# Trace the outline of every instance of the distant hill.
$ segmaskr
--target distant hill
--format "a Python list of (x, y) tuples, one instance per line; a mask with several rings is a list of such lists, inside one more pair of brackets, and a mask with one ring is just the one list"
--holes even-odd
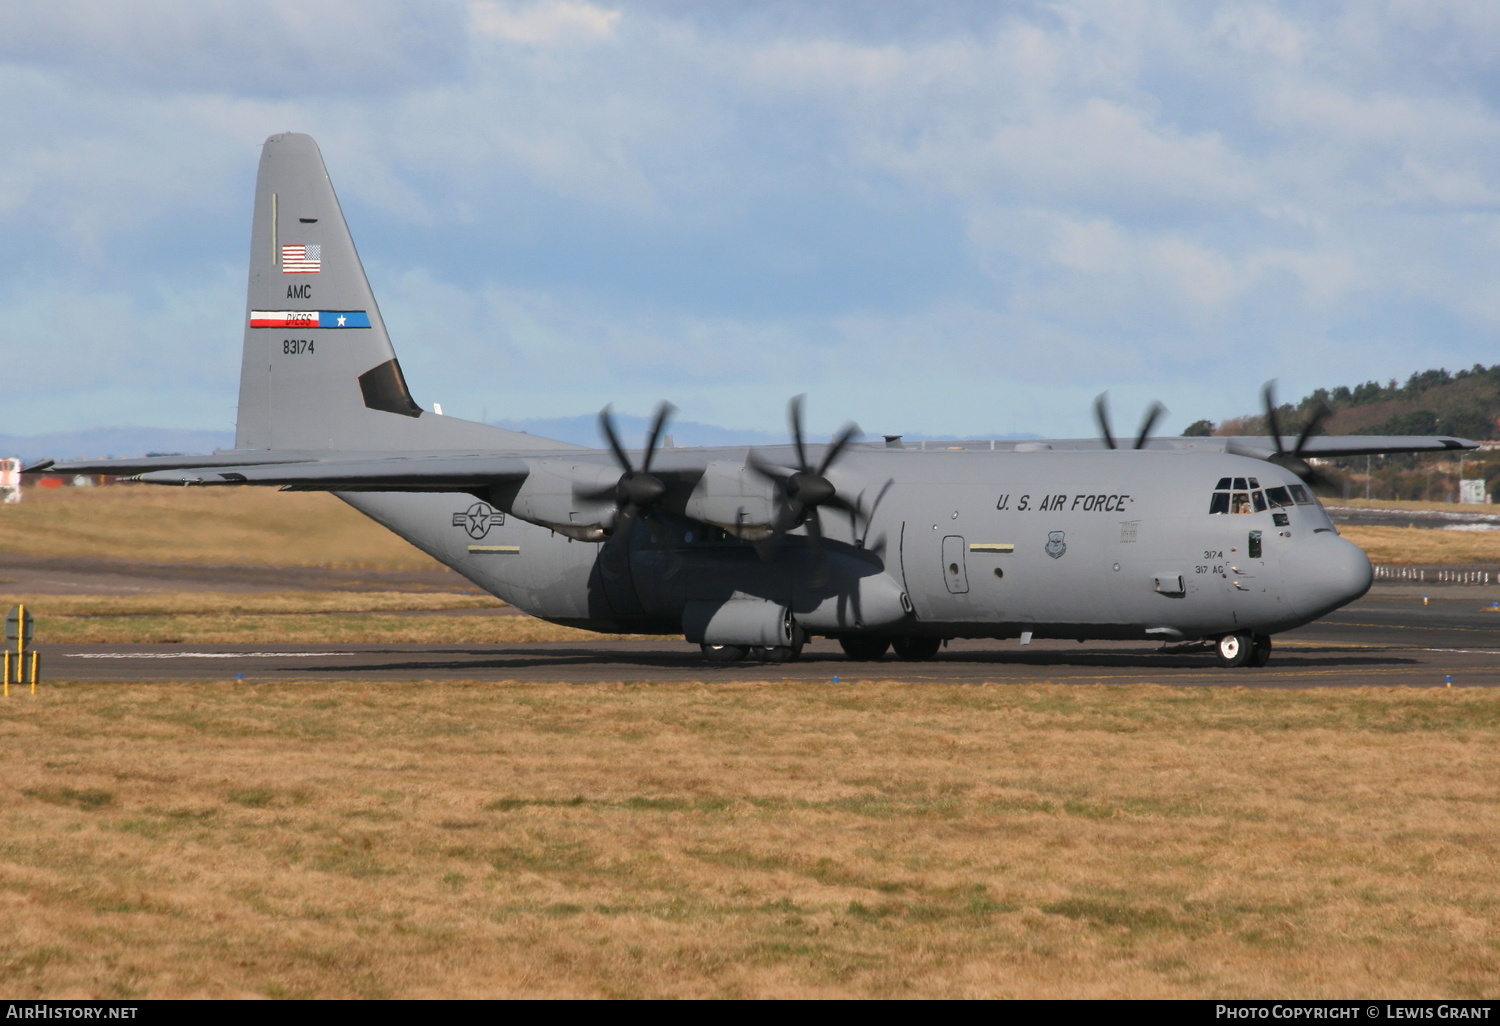
[[(1320, 401), (1334, 411), (1323, 423), (1321, 433), (1331, 435), (1368, 434), (1421, 435), (1454, 435), (1481, 441), (1500, 437), (1500, 364), (1489, 368), (1477, 363), (1472, 369), (1451, 372), (1445, 369), (1427, 370), (1412, 374), (1404, 384), (1393, 379), (1384, 384), (1372, 380), (1356, 386), (1317, 390), (1297, 402), (1279, 405), (1278, 416), (1283, 434), (1295, 434)], [(1185, 434), (1258, 435), (1268, 432), (1263, 413), (1228, 419), (1216, 425), (1202, 420), (1190, 426)]]

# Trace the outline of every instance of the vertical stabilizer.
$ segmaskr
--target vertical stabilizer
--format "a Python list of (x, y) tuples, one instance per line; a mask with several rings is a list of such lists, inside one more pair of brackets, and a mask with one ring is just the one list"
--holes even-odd
[(534, 437), (423, 411), (411, 397), (316, 143), (310, 136), (290, 133), (271, 137), (264, 144), (257, 181), (236, 439), (236, 449), (355, 450), (406, 450), (460, 448), (529, 448), (558, 445)]

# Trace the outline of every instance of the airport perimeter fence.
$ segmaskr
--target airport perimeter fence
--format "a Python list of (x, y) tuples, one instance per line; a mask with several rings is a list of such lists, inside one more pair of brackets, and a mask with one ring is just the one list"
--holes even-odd
[(1426, 583), (1472, 585), (1485, 585), (1500, 581), (1500, 571), (1409, 566), (1375, 565), (1374, 576), (1376, 581), (1399, 581), (1413, 583)]

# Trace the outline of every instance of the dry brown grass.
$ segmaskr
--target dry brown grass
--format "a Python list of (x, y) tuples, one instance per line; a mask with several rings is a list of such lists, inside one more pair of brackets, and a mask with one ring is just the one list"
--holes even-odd
[(13, 998), (229, 996), (1377, 996), (1493, 998), (1500, 990), (1500, 693), (1472, 690), (1253, 691), (1233, 689), (905, 685), (732, 684), (468, 684), (58, 685), (6, 702), (1, 720), (0, 988)]
[(1500, 531), (1456, 531), (1387, 526), (1344, 525), (1339, 527), (1339, 534), (1363, 548), (1372, 562), (1379, 564), (1500, 564)]
[(209, 564), (316, 565), (379, 568), (424, 568), (436, 565), (432, 559), (328, 493), (284, 493), (258, 488), (171, 488), (141, 484), (91, 488), (27, 489), (23, 503), (0, 506), (0, 549), (21, 554), (103, 558), (150, 562), (185, 562)]
[[(471, 594), (339, 591), (271, 593), (157, 593), (121, 596), (44, 596), (39, 599), (0, 595), (0, 611), (24, 600), (36, 621), (36, 642), (60, 644), (184, 643), (207, 644), (343, 644), (370, 643), (494, 644), (582, 640), (624, 640), (632, 635), (603, 635), (555, 625), (526, 615), (517, 615), (496, 598)], [(447, 616), (445, 610), (493, 610), (493, 615)]]

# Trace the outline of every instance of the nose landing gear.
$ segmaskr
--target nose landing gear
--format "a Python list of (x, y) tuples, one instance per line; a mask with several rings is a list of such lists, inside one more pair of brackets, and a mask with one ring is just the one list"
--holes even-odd
[(1222, 636), (1216, 641), (1214, 649), (1219, 665), (1228, 668), (1247, 666), (1258, 667), (1266, 665), (1270, 656), (1272, 644), (1270, 636), (1243, 632), (1237, 632)]

